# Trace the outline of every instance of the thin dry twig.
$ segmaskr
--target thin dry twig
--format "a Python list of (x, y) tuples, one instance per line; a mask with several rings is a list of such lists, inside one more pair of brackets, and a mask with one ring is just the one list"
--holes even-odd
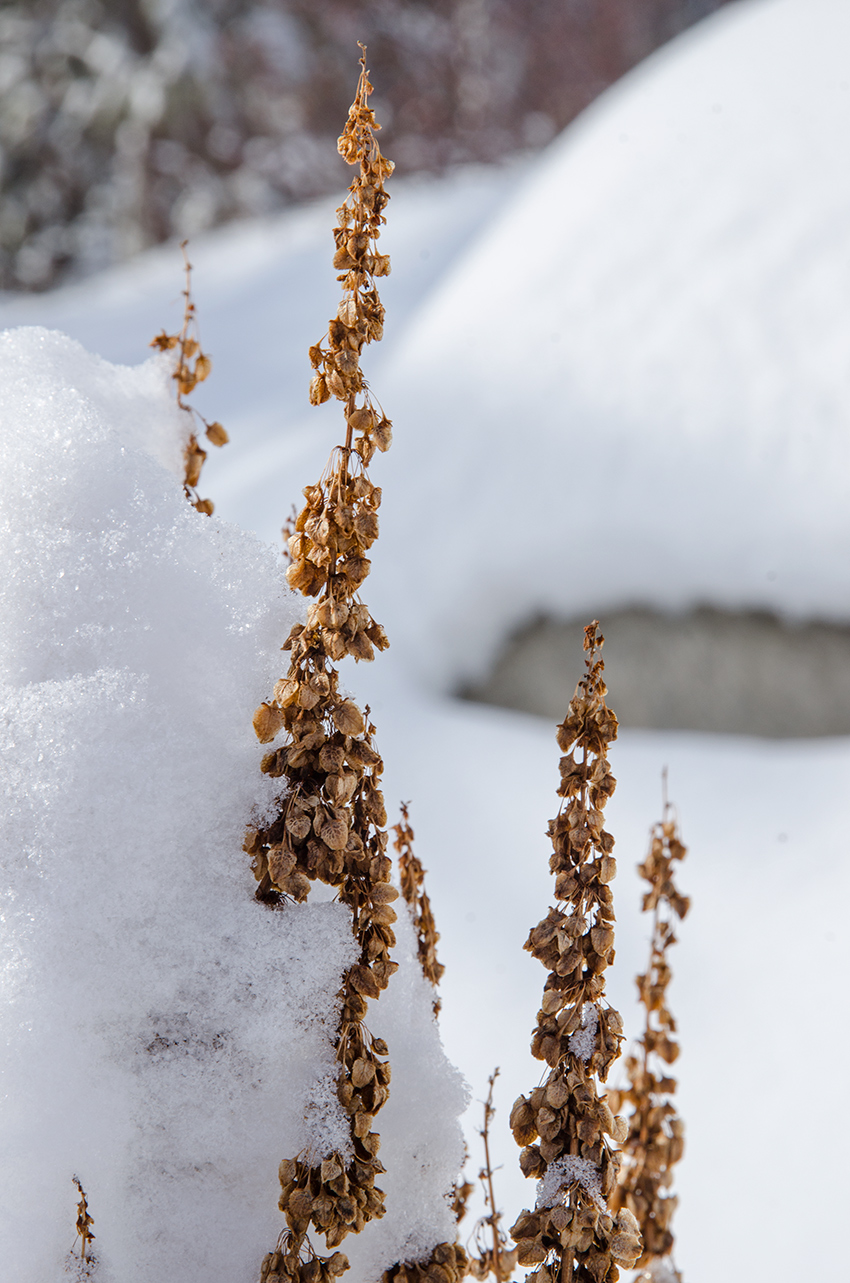
[(637, 1265), (646, 1272), (640, 1277), (660, 1283), (681, 1283), (681, 1276), (672, 1262), (674, 1239), (670, 1223), (679, 1199), (669, 1192), (674, 1168), (684, 1153), (684, 1127), (673, 1102), (677, 1081), (668, 1071), (679, 1055), (675, 1020), (666, 1001), (672, 974), (666, 951), (676, 942), (675, 924), (686, 916), (691, 901), (677, 890), (674, 880), (674, 862), (684, 860), (687, 850), (680, 838), (672, 807), (667, 801), (665, 769), (663, 819), (652, 829), (648, 854), (638, 870), (650, 886), (643, 898), (643, 911), (653, 913), (648, 969), (636, 982), (645, 1017), (644, 1032), (626, 1061), (627, 1087), (611, 1093), (615, 1109), (631, 1103), (628, 1134), (623, 1144), (624, 1159), (611, 1206), (628, 1208), (638, 1220), (645, 1248)]
[(77, 1212), (76, 1229), (79, 1240), (80, 1259), (84, 1262), (91, 1259), (89, 1250), (91, 1242), (96, 1238), (93, 1232), (93, 1219), (88, 1210), (87, 1197), (80, 1181), (75, 1174), (72, 1179), (81, 1198), (77, 1206)]
[(493, 1099), (494, 1084), (500, 1072), (498, 1066), (488, 1080), (488, 1095), (483, 1104), (484, 1109), (483, 1126), (479, 1133), (482, 1139), (484, 1154), (484, 1164), (478, 1175), (484, 1190), (485, 1204), (489, 1210), (487, 1215), (478, 1220), (473, 1234), (478, 1254), (470, 1257), (469, 1271), (477, 1280), (483, 1280), (493, 1273), (498, 1283), (506, 1283), (512, 1276), (517, 1263), (517, 1250), (508, 1248), (507, 1239), (500, 1227), (501, 1213), (495, 1198), (494, 1175), (490, 1154), (490, 1127), (495, 1114)]
[(191, 277), (192, 267), (186, 251), (187, 241), (181, 243), (186, 281), (182, 293), (184, 300), (184, 313), (182, 326), (178, 334), (168, 334), (164, 329), (152, 341), (150, 345), (160, 351), (177, 350), (176, 364), (172, 376), (176, 384), (177, 405), (192, 418), (192, 427), (184, 453), (184, 493), (194, 508), (207, 515), (212, 515), (214, 508), (212, 500), (199, 498), (197, 487), (207, 452), (199, 445), (195, 422), (203, 424), (206, 438), (218, 448), (229, 442), (228, 434), (218, 421), (209, 423), (192, 404), (185, 400), (198, 384), (207, 378), (212, 368), (211, 358), (201, 350), (196, 308), (191, 295)]
[[(401, 803), (401, 821), (393, 827), (396, 837), (393, 845), (397, 853), (402, 894), (407, 904), (417, 938), (418, 954), (424, 976), (433, 985), (436, 992), (445, 968), (437, 959), (436, 945), (440, 937), (436, 930), (430, 900), (424, 887), (425, 870), (413, 851), (414, 833), (409, 822), (408, 803)], [(441, 1004), (439, 996), (435, 995), (433, 1007), (435, 1017), (439, 1015)]]

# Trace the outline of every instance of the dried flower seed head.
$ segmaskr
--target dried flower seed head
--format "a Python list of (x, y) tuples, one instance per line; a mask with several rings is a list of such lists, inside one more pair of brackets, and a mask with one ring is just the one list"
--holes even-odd
[(645, 1029), (634, 1050), (626, 1059), (627, 1087), (611, 1094), (617, 1109), (628, 1103), (632, 1106), (627, 1135), (623, 1139), (623, 1164), (611, 1205), (631, 1210), (640, 1225), (644, 1248), (637, 1265), (647, 1272), (642, 1277), (679, 1283), (681, 1278), (671, 1260), (674, 1238), (670, 1225), (678, 1198), (670, 1192), (673, 1168), (684, 1152), (684, 1129), (672, 1100), (677, 1082), (666, 1070), (679, 1056), (675, 1021), (667, 1004), (667, 991), (672, 975), (666, 952), (675, 941), (675, 923), (686, 915), (690, 901), (678, 891), (674, 881), (675, 863), (687, 854), (665, 798), (663, 821), (652, 829), (648, 854), (638, 869), (650, 887), (643, 897), (643, 910), (654, 914), (648, 971), (637, 977), (638, 994), (645, 1011)]
[[(414, 833), (409, 823), (408, 804), (401, 803), (401, 821), (394, 826), (395, 838), (394, 847), (398, 854), (398, 863), (403, 897), (407, 903), (417, 938), (419, 958), (424, 977), (437, 989), (445, 967), (437, 960), (436, 945), (440, 937), (436, 930), (429, 898), (424, 888), (425, 871), (413, 850)], [(434, 1013), (437, 1017), (441, 1006), (439, 996), (434, 997)]]
[(634, 1217), (625, 1207), (618, 1212), (608, 1203), (616, 1182), (619, 1158), (609, 1142), (624, 1134), (624, 1123), (613, 1115), (599, 1089), (619, 1051), (623, 1027), (618, 1013), (606, 1004), (604, 972), (613, 958), (612, 836), (603, 829), (603, 810), (616, 785), (607, 760), (607, 744), (617, 737), (617, 719), (605, 704), (601, 637), (596, 620), (585, 629), (586, 670), (556, 736), (561, 750), (559, 795), (564, 802), (548, 829), (554, 846), (549, 866), (556, 878), (555, 895), (566, 907), (550, 909), (546, 918), (532, 929), (525, 947), (550, 971), (532, 1039), (532, 1053), (550, 1067), (542, 1085), (515, 1102), (509, 1123), (522, 1150), (520, 1165), (524, 1175), (540, 1180), (536, 1209), (523, 1212), (511, 1230), (520, 1264), (538, 1267), (526, 1278), (545, 1283), (567, 1278), (585, 1283), (614, 1283), (621, 1267), (632, 1267), (642, 1246)]
[(396, 918), (385, 827), (387, 819), (380, 783), (383, 767), (368, 714), (342, 692), (336, 664), (346, 656), (367, 661), (390, 643), (357, 594), (372, 564), (366, 554), (377, 538), (381, 490), (371, 483), (366, 470), (374, 449), (389, 442), (384, 416), (375, 409), (358, 363), (363, 346), (380, 336), (376, 323), (384, 314), (372, 279), (377, 273), (374, 249), (387, 200), (382, 183), (392, 169), (377, 147), (364, 50), (357, 93), (339, 148), (347, 160), (359, 167), (334, 233), (344, 295), (336, 317), (329, 323), (327, 346), (315, 345), (309, 353), (314, 373), (309, 396), (316, 405), (334, 395), (345, 403), (346, 441), (334, 453), (319, 483), (304, 487), (304, 506), (288, 527), (289, 585), (312, 599), (304, 623), (293, 627), (283, 648), (290, 656), (288, 671), (253, 717), (259, 741), (270, 744), (283, 733), (285, 742), (264, 757), (261, 769), (286, 783), (277, 814), (267, 823), (248, 830), (244, 846), (251, 856), (259, 900), (276, 907), (289, 899), (303, 902), (316, 879), (336, 888), (340, 900), (349, 905), (361, 955), (343, 978), (339, 1022), (335, 1042), (339, 1073), (336, 1093), (350, 1120), (351, 1156), (328, 1155), (318, 1164), (303, 1155), (281, 1165), (280, 1205), (288, 1224), (275, 1272), (290, 1282), (314, 1283), (309, 1271), (332, 1272), (330, 1262), (314, 1256), (306, 1236), (311, 1225), (324, 1235), (329, 1249), (385, 1212), (383, 1194), (374, 1182), (384, 1170), (379, 1158), (380, 1138), (372, 1123), (389, 1095), (390, 1071), (385, 1043), (370, 1034), (363, 1023), (370, 1000), (378, 999), (398, 965), (390, 958)]
[(195, 305), (191, 297), (191, 264), (186, 253), (186, 240), (180, 245), (183, 252), (185, 273), (183, 326), (178, 334), (170, 335), (164, 330), (152, 340), (150, 346), (162, 351), (176, 350), (176, 362), (172, 376), (176, 384), (178, 407), (192, 418), (192, 428), (184, 454), (184, 491), (188, 500), (200, 512), (211, 516), (215, 507), (210, 499), (201, 499), (196, 490), (207, 453), (199, 444), (196, 423), (203, 425), (207, 439), (217, 448), (229, 443), (228, 433), (219, 422), (208, 423), (195, 407), (184, 400), (198, 384), (207, 378), (212, 368), (211, 358), (201, 351)]

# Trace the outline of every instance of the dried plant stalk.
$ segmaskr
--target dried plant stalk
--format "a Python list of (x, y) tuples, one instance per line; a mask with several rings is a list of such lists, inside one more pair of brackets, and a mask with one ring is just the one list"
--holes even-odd
[(346, 435), (319, 482), (304, 489), (306, 502), (288, 542), (292, 560), (286, 575), (291, 586), (319, 600), (309, 606), (305, 624), (294, 626), (283, 649), (291, 652), (288, 672), (253, 716), (260, 742), (269, 743), (285, 730), (286, 742), (263, 758), (262, 771), (287, 781), (279, 812), (268, 825), (248, 830), (244, 849), (253, 857), (258, 899), (275, 906), (285, 899), (306, 900), (313, 879), (332, 885), (353, 913), (353, 930), (360, 947), (359, 961), (344, 975), (335, 1047), (339, 1064), (338, 1097), (350, 1119), (351, 1154), (333, 1153), (317, 1163), (308, 1153), (280, 1163), (281, 1207), (288, 1224), (276, 1252), (266, 1257), (263, 1275), (311, 1283), (331, 1278), (349, 1267), (343, 1253), (317, 1259), (306, 1237), (311, 1225), (324, 1234), (329, 1248), (384, 1213), (384, 1197), (374, 1180), (385, 1170), (378, 1157), (380, 1139), (371, 1124), (389, 1094), (390, 1071), (385, 1043), (366, 1030), (367, 999), (377, 999), (398, 965), (390, 959), (397, 892), (390, 882), (385, 809), (379, 781), (384, 765), (374, 745), (370, 716), (340, 692), (336, 663), (347, 655), (366, 661), (389, 642), (357, 595), (371, 565), (365, 554), (378, 535), (379, 488), (371, 484), (366, 470), (375, 450), (390, 446), (390, 422), (376, 412), (358, 362), (364, 345), (381, 336), (383, 312), (373, 278), (388, 273), (389, 261), (374, 250), (388, 197), (382, 184), (393, 168), (378, 149), (364, 52), (356, 97), (338, 147), (343, 157), (360, 168), (337, 215), (335, 264), (345, 293), (336, 317), (329, 324), (327, 347), (316, 345), (309, 353), (316, 371), (309, 393), (314, 404), (334, 395), (345, 403)]
[(188, 241), (181, 243), (185, 272), (183, 324), (179, 333), (171, 335), (164, 330), (152, 340), (150, 346), (162, 351), (176, 349), (177, 357), (172, 377), (176, 382), (178, 408), (191, 416), (193, 423), (188, 442), (184, 452), (184, 493), (194, 508), (207, 515), (212, 515), (215, 507), (210, 499), (200, 499), (197, 487), (207, 452), (199, 445), (195, 422), (203, 424), (206, 437), (214, 446), (221, 447), (229, 441), (228, 434), (219, 422), (209, 423), (194, 406), (185, 400), (198, 384), (207, 378), (212, 368), (211, 358), (201, 350), (196, 309), (191, 296), (191, 264), (185, 249)]
[(93, 1219), (88, 1211), (87, 1196), (78, 1177), (74, 1175), (72, 1180), (80, 1196), (80, 1200), (77, 1206), (76, 1230), (79, 1240), (80, 1261), (86, 1262), (91, 1260), (90, 1245), (96, 1237), (93, 1232)]
[[(413, 851), (414, 833), (409, 822), (408, 804), (401, 803), (401, 821), (393, 827), (396, 837), (393, 845), (398, 854), (398, 863), (402, 894), (408, 906), (417, 939), (419, 960), (425, 978), (437, 989), (445, 968), (437, 959), (436, 945), (440, 937), (436, 930), (429, 898), (424, 887), (425, 870)], [(441, 1004), (439, 996), (435, 996), (433, 1005), (435, 1017), (439, 1015)]]
[[(407, 904), (417, 936), (419, 961), (425, 977), (436, 988), (445, 969), (436, 958), (436, 944), (440, 935), (436, 932), (429, 898), (424, 889), (424, 869), (413, 851), (414, 834), (409, 822), (408, 804), (401, 803), (401, 821), (394, 826), (402, 892)], [(450, 1243), (445, 1242), (437, 1245), (426, 1258), (396, 1263), (382, 1274), (381, 1283), (458, 1283), (469, 1270), (469, 1258), (458, 1242)], [(457, 1223), (462, 1218), (471, 1187), (463, 1182), (452, 1191), (452, 1204)], [(440, 999), (435, 996), (433, 1006), (435, 1017), (440, 1013)]]
[(489, 1146), (490, 1127), (495, 1113), (493, 1102), (493, 1092), (495, 1081), (500, 1072), (498, 1066), (488, 1080), (488, 1094), (484, 1104), (483, 1126), (480, 1132), (484, 1153), (484, 1164), (478, 1175), (484, 1190), (485, 1204), (490, 1212), (476, 1223), (474, 1235), (478, 1255), (471, 1258), (469, 1264), (469, 1274), (481, 1281), (493, 1274), (499, 1283), (506, 1283), (511, 1278), (517, 1263), (517, 1249), (508, 1248), (507, 1239), (500, 1226), (501, 1215), (495, 1198), (494, 1179)]
[(519, 1264), (537, 1266), (529, 1278), (538, 1283), (611, 1283), (619, 1277), (618, 1265), (630, 1267), (642, 1252), (636, 1219), (626, 1207), (615, 1213), (608, 1201), (615, 1187), (619, 1160), (608, 1140), (623, 1141), (628, 1128), (624, 1120), (613, 1115), (596, 1081), (605, 1080), (623, 1039), (621, 1016), (605, 1002), (605, 971), (615, 955), (611, 882), (616, 870), (612, 836), (603, 829), (603, 810), (616, 785), (607, 760), (607, 745), (617, 737), (617, 719), (607, 706), (597, 620), (585, 629), (586, 670), (558, 732), (562, 808), (548, 827), (554, 848), (549, 867), (556, 876), (555, 896), (568, 907), (550, 909), (548, 916), (532, 930), (525, 947), (549, 969), (531, 1052), (550, 1067), (543, 1084), (515, 1102), (510, 1121), (515, 1139), (523, 1148), (520, 1164), (525, 1176), (540, 1178), (535, 1210), (523, 1212), (510, 1232), (517, 1243)]
[(611, 1206), (629, 1208), (640, 1225), (644, 1249), (637, 1266), (646, 1272), (640, 1277), (660, 1283), (681, 1283), (681, 1276), (670, 1259), (675, 1240), (670, 1225), (678, 1198), (669, 1192), (675, 1165), (684, 1152), (684, 1128), (672, 1100), (677, 1081), (666, 1071), (679, 1055), (675, 1021), (667, 1004), (667, 991), (672, 975), (666, 952), (676, 942), (675, 923), (685, 917), (691, 901), (679, 892), (674, 881), (674, 863), (687, 855), (665, 798), (663, 820), (652, 829), (648, 855), (637, 869), (650, 886), (643, 898), (643, 910), (654, 915), (647, 972), (637, 977), (638, 994), (645, 1011), (645, 1029), (634, 1051), (626, 1057), (627, 1088), (610, 1093), (616, 1109), (632, 1104), (628, 1135), (623, 1144), (624, 1158)]

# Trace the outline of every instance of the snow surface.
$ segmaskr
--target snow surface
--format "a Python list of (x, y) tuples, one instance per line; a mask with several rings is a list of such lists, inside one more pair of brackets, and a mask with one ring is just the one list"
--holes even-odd
[[(454, 703), (444, 692), (485, 664), (508, 629), (535, 608), (570, 614), (639, 602), (677, 608), (698, 601), (848, 619), (848, 457), (850, 194), (844, 157), (850, 110), (846, 56), (850, 11), (838, 0), (742, 0), (674, 42), (601, 98), (532, 168), (467, 172), (442, 183), (397, 185), (385, 238), (395, 273), (387, 283), (387, 340), (367, 358), (372, 385), (395, 423), (394, 449), (371, 468), (384, 493), (382, 529), (365, 598), (391, 634), (392, 650), (346, 678), (374, 710), (388, 799), (412, 799), (411, 816), (440, 933), (444, 1045), (480, 1100), (496, 1063), (496, 1187), (508, 1224), (535, 1196), (520, 1174), (507, 1120), (512, 1100), (540, 1080), (527, 1046), (545, 974), (521, 945), (551, 901), (546, 820), (554, 813), (558, 754), (552, 727), (529, 716)], [(636, 866), (660, 809), (663, 765), (690, 852), (679, 881), (694, 901), (674, 952), (671, 1000), (681, 1031), (679, 1104), (687, 1127), (687, 1156), (677, 1172), (676, 1259), (689, 1283), (844, 1281), (842, 1237), (849, 1123), (839, 1101), (850, 1049), (846, 1009), (850, 741), (781, 742), (631, 731), (610, 752), (619, 787), (607, 810), (619, 857), (617, 955), (608, 995), (638, 1032), (633, 976), (645, 967), (649, 930), (640, 920)], [(192, 251), (202, 333), (216, 365), (201, 404), (234, 438), (207, 466), (202, 485), (223, 515), (273, 541), (302, 485), (318, 477), (339, 428), (336, 407), (306, 408), (307, 352), (335, 310), (336, 286), (327, 260), (332, 204), (205, 237)], [(278, 577), (254, 543), (241, 543), (252, 569), (250, 599), (264, 603), (236, 663), (216, 673), (214, 716), (222, 681), (229, 721), (212, 796), (202, 747), (186, 797), (211, 798), (209, 816), (185, 817), (169, 868), (214, 924), (225, 912), (180, 869), (185, 850), (209, 849), (222, 885), (242, 885), (237, 810), (254, 804), (256, 750), (241, 739), (257, 698), (236, 671), (265, 689), (288, 606), (270, 604)], [(180, 255), (163, 250), (71, 291), (2, 303), (2, 322), (59, 325), (113, 361), (137, 362), (148, 339), (179, 311)], [(385, 1151), (421, 1162), (423, 1145), (442, 1117), (443, 1088), (409, 1063), (412, 1109), (395, 1092), (381, 1117)], [(65, 1248), (66, 1171), (33, 1211), (23, 1196), (3, 1230), (3, 1253), (51, 1235)], [(88, 723), (118, 744), (137, 707), (98, 677), (98, 687), (69, 687), (55, 717), (85, 695)], [(76, 1131), (124, 1162), (105, 1087)], [(263, 1249), (275, 1218), (273, 1173), (257, 1206), (242, 1202), (232, 1220)], [(36, 1054), (9, 1069), (24, 1095), (30, 1072), (47, 1102), (62, 1085), (67, 1052), (45, 1067)], [(71, 785), (59, 770), (17, 808), (51, 826)], [(219, 945), (216, 934), (174, 971), (202, 990)], [(398, 975), (379, 1007), (400, 1020), (413, 979)], [(103, 753), (103, 770), (141, 792), (132, 763)], [(127, 1230), (105, 1210), (103, 1231), (91, 1196), (103, 1253)], [(479, 1166), (480, 1103), (467, 1116), (472, 1175)], [(15, 984), (31, 944), (22, 901), (14, 902), (20, 950)], [(125, 840), (79, 855), (74, 868), (102, 867)], [(69, 602), (47, 593), (42, 619), (48, 638)], [(153, 1008), (136, 995), (129, 1006), (139, 1029), (151, 1011), (191, 1010), (172, 1001)], [(238, 537), (213, 518), (191, 548)], [(51, 1000), (21, 980), (17, 998), (43, 1011)], [(243, 599), (203, 593), (226, 620)], [(219, 1259), (205, 1280), (245, 1283)], [(152, 778), (169, 795), (173, 753)], [(68, 876), (61, 891), (75, 907), (85, 892)], [(82, 1167), (76, 1147), (62, 1140), (62, 1163)], [(68, 1138), (72, 1123), (55, 1107), (56, 1134)], [(42, 858), (58, 863), (62, 850), (51, 837)], [(110, 920), (127, 911), (117, 887)], [(351, 1283), (375, 1278), (362, 1260)], [(134, 944), (102, 937), (124, 957)], [(203, 699), (179, 696), (186, 717)]]
[[(330, 900), (272, 912), (253, 900), (254, 882), (240, 843), (247, 823), (268, 808), (275, 784), (262, 775), (250, 714), (281, 673), (280, 642), (301, 606), (284, 587), (280, 557), (252, 535), (194, 512), (160, 457), (179, 458), (185, 418), (174, 406), (167, 364), (157, 357), (138, 369), (114, 368), (62, 335), (33, 329), (8, 332), (0, 343), (3, 509), (0, 530), (0, 753), (2, 757), (0, 1022), (4, 1046), (0, 1122), (6, 1172), (13, 1173), (0, 1213), (3, 1266), (15, 1283), (57, 1282), (73, 1231), (71, 1175), (78, 1174), (88, 1195), (105, 1283), (252, 1279), (279, 1232), (277, 1165), (306, 1148), (317, 1160), (348, 1145), (348, 1121), (336, 1099), (333, 1033), (341, 973), (357, 956), (349, 909)], [(421, 976), (409, 926), (397, 955), (404, 965), (393, 994), (370, 1023), (392, 1047), (393, 1095), (381, 1117), (387, 1155), (393, 1155), (387, 1218), (351, 1252), (364, 1278), (451, 1235), (451, 1217), (445, 1201), (461, 1159), (456, 1117), (465, 1105), (464, 1089), (439, 1048), (429, 987)]]

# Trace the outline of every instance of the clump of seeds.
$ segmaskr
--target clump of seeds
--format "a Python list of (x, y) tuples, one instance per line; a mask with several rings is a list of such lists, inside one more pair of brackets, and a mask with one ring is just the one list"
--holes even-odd
[(524, 1175), (540, 1180), (535, 1210), (523, 1211), (511, 1231), (517, 1245), (519, 1264), (536, 1266), (528, 1278), (536, 1283), (615, 1283), (621, 1266), (631, 1267), (641, 1253), (637, 1220), (625, 1206), (616, 1212), (608, 1203), (616, 1184), (619, 1159), (609, 1141), (622, 1142), (628, 1130), (624, 1120), (614, 1116), (599, 1088), (619, 1052), (623, 1026), (619, 1014), (605, 1002), (605, 972), (615, 955), (611, 882), (615, 874), (614, 839), (603, 827), (603, 810), (616, 785), (607, 760), (607, 745), (617, 737), (617, 719), (607, 706), (600, 649), (603, 643), (596, 620), (585, 629), (586, 670), (558, 732), (562, 807), (548, 828), (554, 847), (549, 866), (556, 879), (555, 896), (565, 907), (551, 908), (546, 918), (533, 929), (525, 946), (549, 971), (532, 1041), (532, 1053), (550, 1067), (542, 1084), (515, 1102), (510, 1121), (515, 1139), (523, 1147), (520, 1162)]

